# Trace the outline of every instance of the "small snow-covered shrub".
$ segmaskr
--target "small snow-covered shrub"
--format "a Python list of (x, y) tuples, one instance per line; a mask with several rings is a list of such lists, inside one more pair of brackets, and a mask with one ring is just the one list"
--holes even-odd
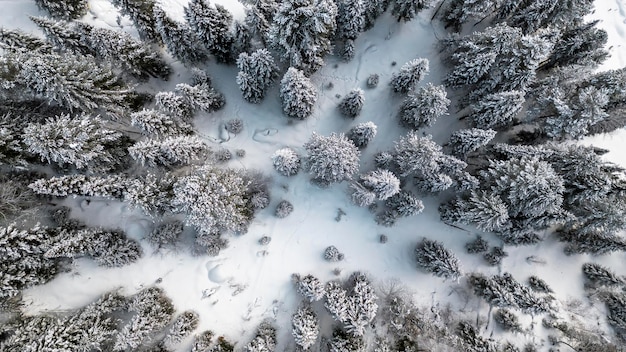
[(277, 206), (275, 212), (275, 216), (279, 218), (284, 218), (288, 216), (293, 210), (294, 208), (292, 204), (288, 201), (286, 200), (282, 200)]
[(181, 234), (182, 234), (184, 225), (182, 221), (178, 220), (169, 221), (163, 222), (156, 226), (148, 235), (148, 242), (158, 247), (175, 244)]
[(235, 151), (235, 155), (239, 158), (241, 158), (245, 157), (246, 153), (246, 150), (242, 149), (238, 149)]
[(223, 163), (228, 161), (232, 159), (232, 154), (230, 150), (225, 148), (221, 148), (216, 151), (215, 151), (213, 156), (217, 162), (219, 162)]
[(243, 129), (244, 127), (243, 122), (242, 120), (237, 118), (238, 119), (232, 119), (228, 121), (225, 124), (225, 130), (231, 133), (236, 134), (240, 133)]
[(521, 325), (517, 316), (508, 309), (500, 309), (495, 312), (493, 317), (495, 321), (500, 327), (506, 331), (512, 331), (514, 332), (521, 331)]
[(344, 257), (345, 256), (341, 253), (339, 251), (335, 246), (330, 246), (325, 249), (324, 254), (324, 259), (328, 261), (333, 262), (341, 261)]
[(394, 159), (392, 154), (388, 152), (379, 152), (374, 156), (374, 160), (377, 167), (382, 168), (388, 168)]
[(371, 89), (377, 87), (377, 86), (379, 83), (379, 79), (380, 79), (378, 74), (371, 74), (368, 78), (366, 82), (367, 87)]
[(266, 191), (262, 191), (254, 193), (251, 197), (250, 202), (250, 203), (254, 209), (262, 209), (266, 208), (269, 204), (270, 200), (269, 195)]
[(369, 121), (368, 122), (360, 123), (350, 129), (347, 134), (347, 138), (351, 140), (357, 148), (365, 148), (369, 143), (377, 134), (377, 126), (373, 122)]
[(379, 242), (382, 244), (384, 244), (388, 242), (388, 236), (384, 234), (381, 234), (379, 237)]
[(360, 113), (362, 109), (364, 102), (364, 92), (360, 89), (356, 89), (349, 92), (343, 99), (338, 106), (339, 110), (341, 114), (347, 117), (353, 118), (357, 117)]
[(500, 264), (504, 258), (508, 256), (508, 253), (503, 250), (502, 248), (498, 247), (492, 247), (491, 251), (484, 253), (483, 257), (488, 264), (492, 266), (496, 266)]
[(472, 254), (486, 252), (489, 248), (489, 243), (480, 236), (477, 236), (475, 240), (468, 242), (465, 246), (468, 253)]
[(417, 246), (415, 250), (415, 254), (418, 265), (426, 271), (440, 277), (456, 279), (461, 275), (459, 260), (451, 251), (445, 248), (441, 242), (431, 240), (424, 238)]
[(317, 278), (309, 274), (302, 278), (300, 278), (296, 281), (296, 285), (298, 292), (304, 296), (309, 302), (319, 301), (324, 297), (325, 293), (324, 283), (323, 283)]
[(296, 175), (300, 169), (301, 161), (299, 156), (293, 149), (289, 148), (283, 148), (278, 150), (272, 155), (272, 159), (273, 165), (276, 171), (285, 176), (289, 176)]
[(270, 243), (271, 241), (271, 237), (267, 236), (264, 236), (260, 238), (258, 242), (261, 245), (266, 245)]

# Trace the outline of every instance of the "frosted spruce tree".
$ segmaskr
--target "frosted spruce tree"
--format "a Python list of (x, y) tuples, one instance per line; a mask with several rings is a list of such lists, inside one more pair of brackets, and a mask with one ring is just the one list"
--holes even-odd
[(281, 81), (280, 96), (283, 108), (283, 112), (289, 117), (304, 120), (312, 114), (313, 107), (317, 99), (315, 88), (303, 72), (295, 68), (290, 67), (285, 74)]
[(437, 119), (447, 113), (450, 102), (447, 98), (447, 94), (443, 86), (435, 86), (430, 83), (425, 87), (421, 87), (413, 92), (409, 92), (408, 96), (401, 105), (399, 114), (402, 124), (414, 129), (418, 129), (432, 126)]
[(195, 34), (215, 58), (219, 63), (231, 63), (236, 59), (231, 52), (234, 39), (230, 29), (232, 22), (232, 15), (223, 6), (216, 4), (212, 7), (208, 0), (191, 0), (185, 8), (185, 17), (191, 28)]
[(408, 191), (402, 190), (389, 198), (385, 201), (385, 205), (390, 209), (395, 218), (412, 216), (418, 214), (422, 212), (424, 208), (423, 202), (417, 198), (414, 194)]
[(310, 302), (318, 301), (324, 298), (325, 292), (325, 288), (323, 283), (317, 278), (310, 274), (300, 278), (299, 276), (296, 282), (296, 287), (299, 293)]
[(276, 336), (277, 332), (275, 327), (269, 321), (265, 320), (258, 327), (256, 335), (253, 339), (244, 349), (245, 352), (270, 352), (275, 351), (276, 347)]
[(424, 9), (429, 8), (433, 1), (431, 0), (394, 0), (392, 3), (392, 13), (396, 18), (398, 22), (406, 22), (411, 20), (416, 17), (418, 13)]
[(496, 135), (496, 131), (492, 130), (486, 130), (475, 128), (470, 129), (464, 129), (453, 132), (450, 138), (449, 144), (452, 149), (452, 154), (460, 158), (465, 159), (468, 155), (489, 143)]
[(352, 127), (347, 133), (346, 137), (352, 141), (357, 148), (365, 148), (372, 139), (376, 136), (377, 132), (377, 126), (373, 122), (369, 121), (368, 122), (360, 123)]
[(301, 161), (300, 157), (293, 149), (289, 148), (281, 148), (275, 152), (272, 156), (272, 162), (275, 170), (281, 174), (285, 176), (291, 176), (296, 174), (299, 172), (301, 165)]
[(4, 54), (0, 60), (0, 76), (5, 82), (0, 91), (10, 97), (17, 95), (43, 99), (50, 103), (56, 103), (72, 110), (85, 111), (104, 109), (112, 113), (118, 113), (128, 90), (109, 66), (100, 66), (87, 57), (68, 54), (45, 53), (39, 52), (13, 52)]
[(354, 54), (354, 41), (364, 28), (365, 22), (365, 0), (341, 0), (337, 2), (337, 15), (336, 19), (337, 27), (337, 37), (343, 46), (343, 51), (341, 54), (345, 60), (351, 60)]
[(68, 115), (60, 115), (42, 124), (29, 124), (24, 130), (22, 140), (27, 148), (28, 152), (38, 156), (43, 161), (50, 163), (55, 163), (61, 166), (71, 165), (79, 169), (101, 169), (106, 170), (116, 157), (107, 150), (122, 137), (120, 133), (107, 129), (102, 120), (86, 115), (73, 119)]
[(37, 194), (58, 197), (78, 196), (99, 197), (118, 199), (123, 198), (130, 185), (130, 181), (124, 177), (116, 175), (104, 176), (89, 176), (81, 174), (74, 174), (72, 175), (60, 176), (37, 180), (28, 185), (31, 190)]
[(164, 346), (169, 349), (174, 349), (194, 331), (199, 326), (199, 316), (197, 312), (193, 311), (185, 311), (176, 318), (168, 329), (163, 341)]
[(87, 0), (36, 0), (37, 6), (46, 10), (50, 13), (51, 16), (67, 20), (71, 20), (78, 19), (86, 14), (87, 14), (88, 7)]
[(329, 282), (326, 287), (326, 299), (325, 306), (335, 320), (343, 324), (347, 332), (354, 336), (363, 336), (367, 327), (375, 317), (378, 309), (377, 297), (371, 284), (365, 275), (358, 273), (354, 273), (349, 281), (353, 281), (350, 294), (336, 282)]
[(193, 114), (193, 107), (188, 100), (184, 96), (178, 95), (173, 92), (160, 92), (156, 94), (154, 99), (157, 111), (164, 113), (175, 119), (179, 119), (185, 122), (190, 122)]
[(415, 254), (418, 265), (424, 270), (437, 276), (446, 278), (447, 279), (457, 279), (461, 274), (460, 266), (458, 258), (449, 250), (445, 248), (441, 242), (431, 240), (424, 238), (417, 246), (415, 250)]
[(451, 28), (456, 32), (460, 31), (462, 25), (470, 20), (474, 20), (479, 21), (493, 11), (497, 1), (491, 0), (453, 0), (446, 8), (443, 15), (443, 19), (446, 28)]
[(406, 136), (402, 137), (396, 142), (393, 154), (394, 161), (398, 166), (400, 172), (400, 176), (407, 176), (415, 173), (421, 175), (437, 173), (441, 169), (438, 161), (442, 158), (443, 154), (440, 146), (433, 141), (431, 136), (421, 137), (415, 132), (411, 131)]
[(389, 6), (390, 1), (386, 0), (369, 0), (364, 2), (365, 7), (364, 14), (364, 30), (370, 29), (374, 26), (376, 19), (386, 11)]
[(160, 43), (163, 41), (157, 29), (157, 21), (154, 12), (158, 6), (156, 0), (112, 0), (112, 3), (119, 8), (121, 14), (130, 17), (134, 24), (139, 34), (140, 39), (151, 42)]
[(292, 317), (292, 331), (296, 344), (304, 350), (308, 350), (316, 343), (319, 333), (319, 325), (317, 317), (311, 308), (307, 306), (301, 306)]
[(54, 48), (60, 51), (69, 52), (77, 54), (93, 54), (93, 52), (89, 46), (83, 41), (83, 29), (88, 30), (90, 25), (80, 26), (75, 23), (61, 20), (54, 20), (47, 17), (38, 17), (30, 16), (30, 20), (36, 24), (43, 32), (48, 42), (54, 46)]
[(218, 233), (222, 231), (245, 231), (250, 220), (251, 214), (248, 202), (248, 183), (238, 171), (227, 169), (219, 169), (206, 166), (195, 170), (189, 175), (179, 178), (173, 186), (173, 195), (172, 204), (176, 212), (181, 212), (187, 215), (186, 223), (196, 227), (199, 231), (209, 233)]
[(195, 111), (213, 112), (222, 109), (226, 102), (224, 95), (215, 89), (210, 85), (206, 83), (201, 84), (191, 85), (184, 83), (176, 84), (175, 90), (184, 100), (185, 104)]
[(347, 94), (338, 105), (339, 110), (343, 116), (352, 118), (356, 118), (360, 113), (362, 109), (364, 102), (364, 94), (363, 90), (359, 89), (354, 89)]
[(352, 198), (355, 203), (360, 206), (367, 206), (371, 204), (376, 200), (384, 200), (388, 199), (396, 194), (400, 191), (400, 180), (390, 171), (382, 169), (378, 169), (365, 174), (361, 175), (358, 182), (353, 183), (351, 186), (354, 191)]
[(289, 65), (302, 71), (309, 76), (323, 66), (323, 57), (330, 52), (332, 47), (331, 42), (335, 34), (336, 26), (337, 7), (334, 1), (330, 0), (288, 0), (282, 1), (274, 17), (268, 36), (283, 60), (289, 63)]
[(237, 60), (237, 64), (239, 71), (237, 75), (237, 82), (245, 100), (251, 103), (259, 103), (264, 97), (268, 88), (273, 84), (278, 74), (278, 69), (270, 52), (266, 49), (259, 49), (251, 54), (245, 53), (241, 53)]
[(130, 155), (135, 161), (143, 166), (155, 167), (159, 165), (165, 166), (188, 165), (194, 161), (202, 159), (208, 151), (208, 147), (200, 138), (193, 136), (170, 136), (162, 139), (147, 139), (136, 143), (128, 149)]
[(0, 28), (0, 48), (9, 51), (18, 51), (22, 50), (31, 51), (38, 51), (50, 53), (53, 49), (52, 46), (40, 37), (29, 34), (18, 29), (14, 30), (4, 28)]
[(481, 192), (471, 192), (470, 196), (466, 199), (458, 199), (451, 202), (440, 207), (441, 218), (445, 223), (467, 224), (471, 224), (483, 231), (491, 232), (492, 231), (497, 232), (505, 230), (511, 226), (508, 207), (500, 197), (499, 195), (483, 191)]
[(198, 41), (196, 35), (186, 23), (182, 23), (172, 20), (160, 7), (155, 7), (154, 12), (154, 16), (156, 19), (156, 29), (169, 52), (186, 66), (190, 66), (207, 60), (207, 55), (204, 49), (197, 44)]
[(143, 109), (143, 110), (131, 113), (130, 116), (132, 125), (140, 130), (145, 135), (165, 137), (167, 136), (184, 135), (191, 133), (192, 129), (191, 125), (181, 120), (151, 109)]
[(547, 70), (557, 67), (562, 67), (570, 65), (593, 66), (597, 66), (607, 58), (609, 54), (604, 48), (607, 44), (608, 36), (605, 30), (596, 27), (599, 20), (587, 23), (579, 24), (565, 29), (561, 35), (547, 61), (541, 64), (540, 69)]
[(269, 42), (268, 34), (275, 14), (279, 5), (278, 1), (274, 0), (243, 0), (242, 3), (246, 4), (245, 9), (246, 16), (245, 19), (245, 23), (249, 30), (252, 38), (264, 46)]
[(474, 104), (470, 106), (471, 112), (469, 116), (471, 124), (477, 128), (486, 129), (507, 127), (511, 124), (522, 109), (525, 100), (523, 92), (517, 91), (506, 91), (487, 95)]
[(307, 167), (315, 180), (326, 184), (335, 183), (351, 179), (353, 174), (358, 171), (360, 153), (353, 143), (342, 134), (337, 134), (333, 133), (327, 137), (313, 133), (311, 138), (304, 146), (308, 153), (307, 160)]
[(401, 67), (400, 71), (393, 74), (390, 84), (395, 92), (406, 93), (415, 88), (416, 84), (423, 79), (425, 75), (429, 73), (429, 63), (427, 59), (420, 58), (412, 60), (406, 63)]

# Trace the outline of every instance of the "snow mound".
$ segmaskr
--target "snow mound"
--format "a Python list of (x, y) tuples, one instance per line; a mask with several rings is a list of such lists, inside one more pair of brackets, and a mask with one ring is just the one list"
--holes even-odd
[(208, 277), (211, 282), (220, 284), (225, 282), (232, 278), (228, 270), (222, 264), (218, 264), (210, 268), (208, 267), (214, 263), (207, 264), (208, 273)]

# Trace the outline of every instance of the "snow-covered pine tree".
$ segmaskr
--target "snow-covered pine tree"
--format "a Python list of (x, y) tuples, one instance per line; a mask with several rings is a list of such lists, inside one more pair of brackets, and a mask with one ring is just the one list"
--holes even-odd
[(347, 313), (348, 305), (348, 300), (349, 300), (347, 291), (337, 282), (331, 281), (326, 284), (326, 298), (324, 306), (336, 321), (344, 323), (347, 321), (348, 317)]
[(484, 231), (503, 231), (511, 226), (509, 216), (508, 207), (497, 194), (482, 191), (480, 192), (472, 192), (467, 200), (455, 200), (451, 205), (443, 207), (441, 215), (444, 222), (449, 221), (453, 223), (471, 224)]
[(136, 143), (128, 149), (130, 156), (137, 162), (143, 166), (147, 165), (153, 167), (160, 165), (165, 166), (187, 165), (196, 160), (200, 160), (205, 156), (209, 149), (207, 145), (199, 138), (195, 136), (170, 136), (162, 139), (147, 139)]
[(500, 128), (505, 127), (512, 123), (517, 114), (520, 112), (525, 101), (524, 93), (519, 91), (509, 91), (490, 94), (485, 96), (476, 103), (471, 105), (471, 113), (469, 117), (471, 122), (474, 127), (483, 129)]
[(307, 168), (315, 179), (324, 183), (334, 183), (351, 179), (353, 174), (358, 171), (360, 153), (353, 143), (342, 134), (333, 133), (327, 137), (313, 133), (311, 138), (304, 146), (308, 153), (307, 160)]
[(259, 41), (264, 47), (269, 42), (268, 35), (269, 30), (273, 21), (274, 16), (280, 4), (275, 0), (243, 0), (242, 2), (247, 5), (245, 10), (246, 14), (245, 22), (250, 32), (251, 36)]
[(373, 204), (376, 200), (376, 194), (359, 183), (355, 182), (350, 185), (351, 192), (352, 191), (351, 195), (351, 199), (354, 204), (361, 207), (365, 207)]
[(603, 287), (616, 287), (624, 286), (626, 283), (623, 278), (619, 277), (608, 268), (596, 263), (584, 263), (582, 267), (582, 271), (584, 276), (588, 280), (591, 285), (584, 285), (589, 286), (596, 288)]
[(174, 308), (172, 302), (166, 295), (162, 288), (155, 287), (151, 287), (142, 290), (131, 298), (129, 304), (129, 311), (136, 313), (127, 324), (117, 333), (113, 350), (118, 351), (133, 350), (152, 341), (155, 337), (155, 333), (166, 327), (174, 315)]
[(72, 110), (87, 111), (106, 108), (107, 112), (115, 113), (123, 103), (128, 90), (108, 65), (99, 66), (89, 57), (66, 54), (36, 52), (13, 52), (5, 53), (0, 61), (0, 76), (5, 82), (0, 89), (3, 93), (9, 96), (24, 94), (25, 95), (44, 99), (50, 103), (56, 103)]
[(133, 207), (140, 207), (147, 215), (158, 218), (161, 218), (165, 212), (172, 211), (173, 186), (177, 179), (170, 174), (160, 175), (149, 173), (143, 177), (127, 181), (127, 187), (123, 195), (124, 201), (128, 202)]
[(208, 0), (191, 0), (184, 10), (186, 19), (192, 29), (202, 43), (220, 63), (231, 63), (235, 58), (232, 54), (231, 49), (234, 39), (230, 30), (232, 22), (232, 15), (223, 6), (216, 4), (212, 7)]
[(22, 50), (31, 51), (51, 52), (53, 47), (44, 40), (36, 36), (29, 34), (18, 29), (14, 30), (4, 28), (0, 28), (0, 46), (3, 50), (12, 51)]
[(365, 6), (364, 15), (364, 30), (368, 30), (374, 26), (376, 19), (386, 11), (391, 1), (389, 0), (368, 0), (363, 2)]
[(462, 346), (463, 350), (470, 351), (491, 352), (495, 352), (499, 351), (497, 344), (493, 341), (486, 339), (481, 336), (479, 331), (470, 323), (465, 321), (463, 321), (458, 324), (456, 331), (456, 335), (460, 338), (462, 342)]
[(36, 0), (35, 2), (39, 8), (43, 8), (49, 12), (51, 16), (67, 20), (71, 20), (78, 19), (87, 13), (88, 5), (86, 0)]
[(355, 336), (364, 336), (366, 327), (368, 327), (375, 317), (379, 306), (376, 302), (378, 299), (371, 284), (365, 275), (357, 273), (353, 274), (355, 281), (351, 291), (352, 294), (348, 297), (345, 326), (346, 331)]
[(468, 282), (474, 293), (476, 295), (484, 299), (492, 306), (506, 308), (506, 307), (517, 308), (514, 295), (505, 287), (504, 287), (498, 283), (502, 280), (496, 280), (493, 278), (488, 277), (480, 273), (471, 273), (468, 278)]
[(319, 326), (317, 317), (313, 311), (309, 306), (301, 306), (292, 317), (292, 331), (296, 344), (304, 350), (307, 350), (313, 346), (317, 340), (319, 333)]
[(607, 58), (609, 54), (604, 48), (608, 40), (608, 36), (605, 30), (596, 27), (598, 20), (578, 25), (564, 30), (559, 39), (556, 41), (554, 49), (546, 62), (542, 63), (539, 69), (548, 70), (554, 67), (562, 67), (570, 65), (593, 66), (597, 66)]
[(157, 29), (156, 17), (154, 15), (154, 11), (158, 6), (156, 0), (111, 0), (113, 4), (119, 8), (122, 15), (129, 16), (133, 22), (139, 34), (140, 39), (151, 42), (160, 43), (163, 41)]
[(248, 202), (248, 183), (238, 171), (229, 169), (219, 169), (209, 166), (197, 168), (189, 175), (179, 178), (173, 186), (174, 197), (171, 204), (177, 212), (181, 212), (187, 215), (187, 223), (194, 226), (199, 230), (208, 233), (214, 233), (222, 231), (245, 231), (252, 215)]
[(385, 204), (391, 211), (396, 217), (405, 217), (412, 216), (418, 214), (422, 212), (424, 208), (423, 202), (413, 195), (411, 192), (402, 190), (386, 200)]
[(275, 15), (268, 35), (272, 44), (280, 54), (283, 60), (288, 61), (289, 65), (302, 71), (309, 76), (323, 66), (323, 57), (330, 52), (332, 47), (331, 42), (336, 30), (336, 23), (337, 7), (334, 1), (330, 0), (286, 0), (281, 2)]
[(429, 60), (422, 58), (409, 61), (401, 67), (400, 71), (393, 74), (390, 84), (395, 92), (406, 93), (415, 88), (416, 84), (423, 79), (425, 75), (429, 73)]
[(169, 115), (173, 118), (180, 119), (186, 122), (190, 120), (193, 114), (193, 108), (190, 104), (188, 99), (183, 96), (175, 94), (174, 92), (160, 92), (155, 95), (155, 104), (158, 111), (165, 113)]
[(394, 0), (392, 7), (392, 13), (396, 18), (398, 22), (407, 22), (411, 20), (416, 17), (419, 12), (431, 6), (434, 0)]
[(394, 161), (397, 165), (400, 172), (400, 176), (404, 177), (414, 173), (419, 176), (437, 174), (440, 170), (439, 162), (443, 156), (442, 147), (432, 140), (432, 136), (421, 137), (416, 131), (410, 131), (407, 135), (402, 137), (396, 142), (393, 153)]
[(301, 161), (300, 156), (296, 152), (296, 151), (290, 148), (281, 148), (273, 153), (272, 158), (272, 162), (275, 170), (279, 173), (285, 176), (289, 176), (296, 175), (300, 169)]
[(145, 135), (157, 136), (162, 137), (189, 134), (192, 130), (192, 126), (189, 124), (179, 119), (164, 114), (152, 109), (143, 109), (143, 110), (131, 113), (130, 116), (132, 125), (136, 127)]
[(268, 320), (261, 322), (258, 328), (256, 335), (252, 341), (244, 348), (244, 352), (274, 352), (276, 348), (276, 329)]
[(93, 51), (83, 40), (84, 35), (83, 33), (88, 31), (91, 26), (87, 25), (80, 27), (75, 22), (71, 22), (60, 20), (54, 20), (47, 17), (41, 17), (29, 16), (30, 20), (36, 24), (43, 32), (48, 42), (54, 46), (57, 50), (79, 54), (85, 54), (94, 55)]
[(279, 218), (284, 218), (288, 216), (288, 215), (292, 213), (294, 208), (292, 203), (286, 200), (281, 200), (277, 205), (275, 211), (275, 216)]
[(158, 223), (155, 227), (146, 237), (149, 243), (158, 248), (175, 245), (183, 231), (184, 225), (182, 221), (175, 219), (169, 220)]
[(263, 48), (257, 50), (251, 54), (241, 53), (237, 59), (237, 65), (239, 69), (237, 77), (237, 82), (245, 100), (251, 103), (259, 103), (264, 97), (268, 88), (273, 84), (278, 74), (278, 69), (271, 54), (268, 50)]
[(455, 32), (459, 32), (462, 25), (471, 19), (480, 20), (486, 17), (489, 13), (493, 12), (498, 2), (493, 0), (453, 0), (447, 7), (443, 15), (443, 19), (446, 28), (452, 27)]
[[(104, 28), (92, 28), (87, 31), (83, 30), (82, 37), (82, 41), (94, 52), (95, 56), (105, 61), (110, 60), (118, 64), (123, 70), (140, 79), (148, 79), (150, 76), (167, 80), (171, 72), (171, 69), (159, 52), (154, 50), (153, 48), (145, 43), (134, 38), (129, 34)], [(86, 27), (86, 24), (80, 23), (78, 27)]]
[(246, 23), (235, 19), (233, 29), (233, 42), (231, 48), (231, 54), (234, 59), (238, 58), (241, 53), (248, 53), (252, 51), (252, 37), (249, 29)]
[(46, 195), (58, 197), (76, 196), (99, 197), (121, 199), (127, 191), (129, 186), (129, 180), (124, 177), (113, 175), (103, 177), (95, 176), (88, 176), (79, 174), (54, 177), (47, 179), (40, 179), (27, 186), (34, 192), (41, 195)]
[(224, 95), (212, 87), (208, 84), (189, 85), (185, 83), (176, 84), (175, 90), (184, 98), (186, 105), (191, 107), (193, 110), (198, 111), (211, 112), (222, 109), (226, 102)]
[(444, 86), (435, 86), (430, 83), (426, 87), (421, 87), (415, 91), (409, 92), (408, 97), (403, 101), (399, 112), (401, 123), (406, 126), (415, 129), (432, 126), (435, 121), (441, 116), (447, 114), (448, 108), (450, 101), (447, 96)]
[(173, 349), (189, 336), (199, 326), (199, 316), (197, 312), (193, 311), (186, 311), (177, 316), (169, 328), (163, 340), (164, 346), (168, 349)]
[(346, 136), (348, 139), (352, 141), (357, 148), (365, 148), (372, 139), (376, 136), (377, 132), (377, 126), (373, 122), (369, 121), (368, 122), (360, 123), (352, 127), (348, 132)]
[(317, 100), (316, 89), (303, 72), (291, 66), (284, 75), (281, 81), (280, 96), (284, 113), (289, 117), (304, 120), (312, 114), (314, 104)]
[(324, 298), (325, 292), (325, 288), (323, 283), (317, 278), (310, 274), (300, 278), (296, 281), (296, 285), (298, 292), (306, 298), (310, 302), (318, 301)]
[(467, 158), (468, 154), (475, 151), (489, 143), (496, 135), (496, 131), (492, 130), (487, 130), (476, 128), (466, 129), (458, 130), (452, 133), (449, 143), (452, 149), (452, 154), (463, 159)]
[(364, 102), (364, 94), (363, 90), (359, 89), (354, 89), (347, 94), (338, 105), (339, 110), (343, 116), (352, 118), (356, 118), (360, 113), (362, 109)]
[(378, 200), (386, 200), (400, 192), (400, 181), (391, 171), (383, 169), (377, 169), (360, 176), (360, 184), (373, 193)]
[(343, 47), (341, 55), (345, 60), (349, 60), (353, 58), (354, 54), (354, 41), (365, 27), (365, 0), (337, 0), (337, 10), (336, 23), (337, 25), (336, 36)]
[(445, 248), (441, 242), (430, 240), (424, 237), (415, 249), (415, 254), (417, 263), (422, 269), (435, 275), (441, 277), (448, 279), (457, 279), (461, 274), (460, 266), (458, 258), (449, 250)]
[(178, 59), (186, 66), (190, 66), (207, 60), (207, 54), (203, 48), (198, 45), (198, 41), (196, 35), (187, 24), (172, 20), (160, 7), (154, 7), (154, 16), (156, 19), (156, 30), (160, 35), (163, 42), (172, 56)]
[(45, 228), (34, 227), (28, 230), (21, 230), (12, 225), (5, 227), (0, 227), (0, 299), (17, 296), (21, 290), (36, 285), (46, 283), (54, 277), (59, 270), (59, 265), (58, 261), (44, 259), (43, 255), (49, 248), (54, 238)]
[(60, 115), (41, 124), (29, 124), (24, 130), (22, 140), (27, 148), (28, 152), (38, 156), (43, 161), (50, 163), (55, 163), (61, 166), (72, 165), (79, 169), (108, 169), (113, 162), (115, 157), (107, 150), (121, 137), (120, 133), (107, 129), (102, 120), (86, 115), (82, 115), (76, 118), (72, 118), (68, 115)]

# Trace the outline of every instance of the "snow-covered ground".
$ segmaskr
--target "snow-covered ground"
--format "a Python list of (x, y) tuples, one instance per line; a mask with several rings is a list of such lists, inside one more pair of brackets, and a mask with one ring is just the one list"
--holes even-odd
[[(479, 270), (494, 275), (499, 269), (487, 267), (480, 256), (466, 254), (464, 244), (475, 237), (473, 230), (464, 231), (440, 223), (435, 199), (424, 199), (426, 209), (421, 215), (399, 220), (394, 228), (378, 227), (369, 211), (350, 204), (346, 182), (322, 190), (311, 183), (305, 173), (287, 179), (273, 171), (269, 155), (286, 145), (299, 151), (314, 131), (323, 135), (333, 132), (347, 132), (350, 127), (360, 122), (373, 121), (378, 127), (378, 135), (361, 156), (362, 172), (373, 169), (373, 153), (391, 148), (393, 141), (406, 132), (398, 126), (396, 114), (402, 96), (393, 94), (387, 86), (392, 73), (408, 60), (421, 57), (430, 59), (430, 73), (422, 83), (440, 84), (443, 68), (434, 45), (444, 32), (430, 22), (431, 11), (426, 11), (409, 23), (399, 24), (386, 13), (373, 28), (356, 40), (356, 57), (348, 63), (331, 57), (324, 68), (311, 77), (319, 92), (314, 115), (305, 121), (291, 123), (281, 112), (276, 86), (262, 104), (255, 105), (244, 102), (235, 83), (236, 68), (209, 63), (207, 69), (213, 77), (216, 88), (225, 94), (228, 103), (223, 110), (196, 118), (197, 131), (213, 148), (245, 149), (245, 157), (231, 160), (229, 166), (261, 170), (271, 177), (271, 205), (258, 213), (247, 234), (229, 237), (230, 245), (216, 257), (191, 256), (186, 248), (157, 253), (143, 241), (145, 256), (135, 264), (115, 269), (103, 269), (88, 261), (78, 261), (72, 271), (61, 275), (50, 283), (27, 290), (24, 295), (27, 313), (64, 310), (83, 306), (108, 290), (121, 286), (128, 295), (153, 284), (165, 289), (179, 311), (194, 309), (201, 315), (200, 330), (210, 329), (235, 341), (247, 342), (263, 318), (275, 318), (279, 327), (279, 348), (291, 342), (288, 322), (300, 299), (293, 288), (290, 275), (311, 273), (324, 280), (342, 277), (358, 270), (368, 273), (380, 285), (396, 279), (411, 288), (417, 301), (426, 305), (451, 303), (456, 310), (476, 314), (479, 301), (475, 297), (469, 305), (455, 288), (459, 283), (442, 280), (417, 270), (413, 254), (416, 243), (423, 237), (439, 240), (458, 255), (465, 271)], [(523, 281), (530, 275), (537, 275), (549, 283), (560, 301), (579, 299), (585, 301), (580, 269), (589, 256), (564, 256), (562, 245), (550, 239), (535, 246), (511, 248), (500, 269)], [(72, 216), (84, 220), (87, 224), (123, 228), (132, 238), (141, 239), (152, 229), (153, 222), (141, 213), (117, 202), (97, 200), (87, 204), (79, 199), (67, 199), (64, 204), (72, 207)], [(626, 47), (621, 46), (625, 39), (626, 3), (622, 0), (601, 0), (593, 17), (602, 19), (600, 26), (608, 32), (612, 56), (601, 69), (626, 66)], [(1, 0), (0, 25), (37, 32), (27, 16), (41, 14), (31, 0)], [(364, 112), (355, 120), (342, 118), (336, 109), (339, 98), (356, 87), (365, 90)], [(608, 158), (626, 167), (626, 153), (622, 153), (626, 132), (622, 130), (607, 136), (588, 138), (584, 141), (611, 149)], [(116, 11), (107, 0), (90, 0), (90, 12), (84, 20), (104, 26), (119, 27)], [(446, 141), (456, 120), (448, 115), (427, 131), (441, 144)], [(224, 137), (222, 123), (232, 118), (241, 118), (246, 125), (242, 134)], [(332, 244), (345, 254), (345, 261), (330, 263), (322, 259), (323, 250)], [(593, 259), (618, 269), (618, 274), (626, 274), (621, 264), (625, 260), (624, 253)], [(276, 204), (283, 199), (289, 200), (296, 210), (286, 218), (278, 219), (273, 214)], [(163, 5), (173, 17), (181, 18), (185, 0), (161, 0)], [(243, 17), (243, 6), (232, 0), (217, 1), (232, 10), (236, 18)], [(189, 76), (184, 72), (154, 90), (168, 90)], [(378, 88), (366, 89), (367, 76), (379, 73), (381, 82)], [(603, 312), (592, 309), (588, 321), (603, 320)], [(257, 241), (264, 236), (271, 236), (270, 244), (260, 245)], [(378, 243), (380, 234), (386, 234), (390, 240), (384, 244)], [(493, 246), (500, 243), (495, 237), (485, 236)], [(132, 33), (129, 22), (122, 20), (121, 25)], [(485, 314), (488, 307), (482, 302), (480, 314)], [(339, 209), (346, 213), (336, 221)], [(517, 340), (532, 339), (526, 336), (517, 336)]]

